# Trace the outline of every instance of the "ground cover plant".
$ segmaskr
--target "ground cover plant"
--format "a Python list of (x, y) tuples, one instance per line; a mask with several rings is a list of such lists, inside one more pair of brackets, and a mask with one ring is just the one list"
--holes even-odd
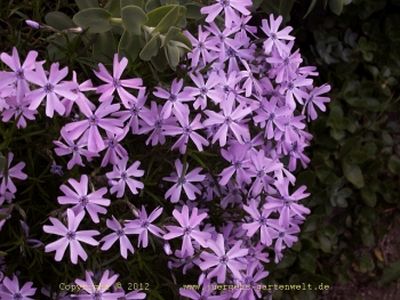
[[(268, 295), (257, 289), (257, 284), (304, 281), (330, 283), (344, 282), (356, 273), (366, 273), (371, 280), (387, 263), (376, 243), (370, 220), (379, 218), (380, 212), (396, 216), (395, 182), (398, 171), (395, 112), (388, 114), (397, 100), (395, 86), (398, 74), (396, 57), (382, 55), (373, 45), (379, 39), (367, 30), (362, 37), (328, 23), (330, 36), (321, 28), (312, 30), (314, 37), (302, 35), (302, 30), (284, 23), (284, 19), (305, 28), (319, 22), (319, 15), (341, 14), (346, 7), (330, 0), (328, 8), (316, 1), (295, 12), (296, 3), (289, 1), (220, 1), (205, 3), (182, 1), (79, 1), (41, 7), (38, 0), (30, 11), (11, 2), (6, 5), (10, 20), (5, 35), (1, 77), (2, 137), (2, 244), (3, 262), (2, 297), (60, 298), (163, 299), (211, 297), (215, 299), (250, 299)], [(352, 246), (337, 240), (340, 235), (353, 239), (347, 228), (361, 233), (353, 245), (363, 244), (356, 261), (344, 249)], [(387, 16), (384, 34), (396, 44), (394, 17)], [(330, 87), (326, 81), (337, 85), (328, 117), (319, 118), (329, 100)], [(383, 271), (382, 283), (396, 279), (397, 266), (395, 262)], [(366, 18), (394, 7), (396, 3), (384, 3), (359, 18)], [(205, 288), (213, 284), (234, 284), (248, 287), (215, 291)], [(376, 173), (365, 173), (382, 150), (381, 161), (372, 166)], [(316, 297), (316, 291), (306, 291), (295, 297)], [(195, 290), (184, 288), (183, 284), (199, 284), (203, 289)], [(365, 202), (364, 207), (350, 201), (359, 197)], [(311, 48), (306, 46), (309, 39), (319, 41)], [(387, 177), (386, 184), (376, 179), (383, 173)], [(339, 255), (342, 264), (329, 267)], [(274, 292), (274, 297), (287, 297), (291, 294)], [(333, 215), (344, 222), (329, 222)], [(380, 226), (376, 231), (385, 234), (385, 226)], [(345, 3), (356, 8), (364, 3)], [(384, 64), (374, 68), (374, 59)], [(373, 87), (382, 81), (381, 91)], [(307, 65), (320, 65), (320, 70)], [(388, 54), (393, 46), (388, 42)]]

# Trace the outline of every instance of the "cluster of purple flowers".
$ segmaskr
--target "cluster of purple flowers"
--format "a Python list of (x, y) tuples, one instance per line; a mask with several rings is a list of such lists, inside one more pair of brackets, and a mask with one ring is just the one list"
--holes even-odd
[[(304, 66), (299, 50), (295, 50), (291, 27), (282, 27), (282, 17), (269, 16), (259, 28), (251, 24), (250, 0), (218, 0), (215, 4), (202, 8), (207, 24), (199, 27), (197, 36), (185, 32), (194, 47), (187, 57), (187, 78), (175, 78), (169, 86), (160, 85), (149, 91), (142, 79), (122, 76), (129, 62), (115, 54), (112, 73), (101, 63), (93, 73), (103, 84), (96, 86), (89, 80), (79, 83), (75, 71), (71, 80), (66, 80), (69, 70), (54, 62), (46, 72), (43, 61), (37, 61), (37, 53), (31, 50), (22, 65), (15, 48), (11, 56), (3, 52), (0, 58), (12, 71), (0, 72), (0, 110), (3, 123), (14, 119), (18, 128), (25, 128), (44, 105), (46, 117), (63, 116), (69, 121), (61, 128), (59, 140), (54, 141), (56, 155), (68, 157), (68, 170), (99, 158), (101, 168), (110, 168), (109, 172), (103, 171), (110, 187), (93, 188), (97, 183), (87, 175), (82, 175), (79, 180), (72, 178), (59, 187), (62, 193), (57, 200), (65, 210), (58, 218), (49, 217), (50, 224), (42, 229), (58, 238), (45, 246), (45, 252), (55, 252), (55, 261), (62, 260), (68, 248), (70, 261), (74, 264), (89, 257), (84, 247), (93, 246), (107, 252), (118, 241), (121, 256), (125, 259), (136, 252), (131, 237), (136, 236), (137, 248), (147, 248), (150, 238), (160, 239), (170, 260), (168, 266), (172, 270), (180, 270), (185, 274), (191, 269), (199, 271), (198, 283), (204, 286), (214, 282), (248, 285), (248, 289), (229, 290), (218, 294), (207, 289), (200, 291), (180, 289), (181, 295), (193, 299), (255, 299), (261, 297), (260, 291), (255, 288), (258, 282), (269, 275), (264, 266), (272, 253), (277, 264), (282, 258), (283, 251), (295, 243), (302, 224), (310, 211), (299, 202), (308, 196), (305, 185), (293, 190), (296, 180), (293, 174), (300, 163), (305, 168), (310, 161), (304, 152), (313, 137), (306, 131), (306, 122), (317, 119), (317, 109), (324, 111), (329, 98), (323, 95), (331, 90), (329, 85), (314, 86), (312, 79), (318, 75), (314, 67)], [(158, 206), (149, 215), (144, 206), (134, 210), (133, 220), (122, 220), (115, 216), (106, 217), (111, 202), (106, 193), (121, 198), (137, 194), (145, 187), (141, 179), (145, 172), (124, 147), (124, 141), (136, 135), (146, 135), (146, 145), (165, 145), (167, 140), (174, 141), (170, 149), (176, 153), (175, 170), (162, 179), (167, 183), (164, 198), (173, 204), (172, 221), (161, 226), (154, 223), (162, 216), (163, 208)], [(118, 275), (106, 270), (98, 275), (88, 271), (85, 280), (77, 279), (75, 283), (84, 287), (79, 297), (86, 300), (91, 295), (102, 295), (107, 299), (145, 299), (143, 292), (126, 293), (113, 287)], [(9, 152), (7, 173), (0, 171), (0, 205), (13, 200), (16, 190), (13, 179), (26, 179), (23, 161), (11, 167), (13, 155)], [(201, 152), (207, 150), (219, 153), (226, 166), (216, 173), (199, 167), (190, 168), (186, 158), (189, 152)], [(17, 277), (3, 279), (1, 295), (21, 293), (27, 300), (35, 291), (29, 282), (20, 289)], [(215, 226), (209, 220), (214, 213), (207, 204), (216, 200), (222, 209), (223, 226)], [(108, 230), (101, 239), (97, 226), (104, 221)], [(93, 229), (80, 229), (83, 219), (90, 220)], [(223, 16), (225, 21), (217, 24), (217, 15)], [(93, 284), (94, 276), (101, 284)]]

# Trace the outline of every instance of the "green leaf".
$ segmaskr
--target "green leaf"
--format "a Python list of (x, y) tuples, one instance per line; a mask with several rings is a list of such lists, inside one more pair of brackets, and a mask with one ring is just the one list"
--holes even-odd
[(140, 36), (132, 34), (127, 31), (124, 31), (123, 35), (121, 37), (118, 48), (118, 53), (122, 56), (123, 56), (127, 57), (130, 62), (131, 63), (135, 61), (138, 56), (139, 53), (141, 48), (141, 43)]
[(3, 172), (6, 165), (6, 159), (2, 154), (1, 152), (0, 155), (0, 172)]
[(116, 51), (115, 39), (113, 33), (110, 31), (106, 32), (97, 34), (96, 39), (93, 45), (93, 56), (100, 61), (105, 62), (111, 60), (113, 56)]
[(88, 33), (101, 33), (109, 31), (112, 27), (110, 22), (111, 14), (107, 10), (100, 8), (88, 8), (81, 11), (74, 15), (73, 20), (77, 25), (85, 29), (88, 29)]
[(140, 35), (141, 31), (141, 25), (145, 24), (147, 21), (147, 17), (145, 13), (140, 7), (132, 5), (131, 5), (124, 7), (121, 11), (122, 21), (123, 19), (123, 24), (126, 30), (131, 33), (138, 35)]
[(342, 13), (344, 4), (344, 0), (329, 0), (329, 7), (330, 9), (334, 14), (339, 15)]
[(170, 44), (166, 44), (168, 45), (164, 48), (165, 55), (169, 65), (170, 65), (171, 68), (175, 70), (177, 65), (179, 64), (180, 56), (180, 52), (179, 48)]
[(62, 30), (75, 27), (75, 25), (71, 18), (62, 12), (58, 11), (53, 11), (55, 12), (50, 12), (45, 16), (45, 20), (46, 24), (58, 30)]
[(148, 12), (149, 12), (155, 9), (160, 6), (161, 6), (160, 0), (148, 0), (145, 5), (145, 11)]
[(317, 0), (311, 0), (311, 1), (306, 13), (303, 18), (306, 18), (311, 12), (314, 8), (317, 2)]
[(360, 167), (357, 165), (345, 162), (342, 166), (343, 171), (345, 178), (358, 188), (360, 188), (364, 187), (364, 178)]
[(304, 251), (299, 254), (299, 265), (302, 269), (311, 273), (314, 273), (316, 269), (316, 257), (315, 253), (305, 252)]
[(98, 1), (96, 0), (75, 0), (76, 3), (79, 9), (79, 10), (83, 10), (89, 8), (98, 8), (99, 6)]
[(132, 5), (142, 7), (140, 8), (144, 8), (144, 0), (120, 0), (120, 7), (121, 9), (125, 7), (126, 6)]
[(388, 165), (388, 170), (394, 174), (400, 175), (400, 160), (397, 156), (393, 155), (389, 158)]
[(185, 5), (186, 9), (186, 18), (196, 20), (200, 20), (202, 17), (200, 10), (202, 6), (198, 3), (196, 3), (192, 2), (194, 3), (189, 3)]
[(383, 273), (381, 278), (378, 283), (380, 284), (378, 285), (384, 285), (391, 282), (397, 280), (399, 277), (400, 279), (400, 260), (391, 264), (383, 270)]
[(156, 33), (150, 40), (150, 41), (146, 43), (139, 55), (142, 60), (147, 61), (151, 60), (151, 58), (157, 55), (161, 46), (160, 36), (159, 33)]
[(159, 7), (151, 11), (147, 14), (148, 20), (145, 24), (150, 27), (155, 27), (154, 32), (166, 33), (170, 27), (178, 25), (178, 24), (185, 15), (186, 11), (185, 7), (178, 5), (164, 5), (166, 6)]
[(376, 193), (371, 190), (367, 188), (363, 188), (361, 191), (361, 195), (363, 200), (364, 200), (365, 204), (371, 207), (375, 207), (376, 205), (377, 200)]

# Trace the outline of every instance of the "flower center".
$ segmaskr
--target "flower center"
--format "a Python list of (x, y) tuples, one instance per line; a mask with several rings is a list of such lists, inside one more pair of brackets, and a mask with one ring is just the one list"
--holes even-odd
[(127, 171), (123, 171), (121, 174), (121, 179), (125, 181), (126, 179), (127, 181), (128, 176), (126, 172)]
[(236, 161), (236, 163), (235, 161), (233, 165), (236, 170), (241, 168), (242, 164), (240, 161)]
[(203, 95), (206, 95), (208, 91), (209, 90), (205, 87), (203, 87), (200, 89), (200, 93)]
[(96, 116), (94, 115), (93, 115), (89, 117), (89, 124), (92, 126), (96, 126), (98, 124), (98, 120)]
[(148, 227), (150, 223), (146, 220), (143, 220), (141, 223), (141, 227), (143, 228), (147, 228)]
[(16, 299), (20, 300), (18, 299), (23, 299), (23, 297), (21, 293), (20, 292), (16, 292), (13, 296), (13, 299), (18, 300)]
[(186, 126), (184, 127), (183, 128), (183, 132), (185, 135), (189, 135), (192, 131), (193, 130), (189, 127), (191, 126)]
[(185, 184), (186, 182), (186, 181), (185, 177), (182, 177), (178, 178), (178, 179), (177, 183), (181, 185)]
[(94, 294), (93, 292), (93, 299), (96, 300), (101, 300), (102, 298), (102, 293), (98, 291), (97, 290)]
[(45, 93), (48, 93), (46, 94), (53, 92), (54, 88), (54, 86), (50, 83), (46, 83), (43, 88)]
[(267, 218), (266, 218), (262, 216), (261, 216), (258, 221), (260, 225), (267, 225)]
[(169, 101), (174, 102), (177, 100), (177, 96), (173, 94), (172, 93), (169, 97)]
[(220, 263), (225, 264), (227, 263), (229, 259), (227, 255), (225, 255), (225, 254), (221, 256), (220, 259)]
[(113, 79), (113, 85), (115, 89), (116, 87), (116, 89), (122, 86), (121, 85), (121, 84), (119, 79)]
[(231, 117), (227, 116), (225, 119), (225, 123), (228, 124), (230, 124), (232, 121)]
[(86, 206), (87, 205), (89, 201), (87, 197), (88, 196), (81, 196), (79, 199), (79, 201), (82, 206)]
[(15, 74), (18, 80), (19, 79), (24, 79), (24, 73), (23, 69), (19, 68), (21, 69), (16, 70)]
[(258, 172), (257, 170), (257, 175), (255, 176), (260, 177), (264, 177), (265, 173), (264, 170), (259, 170)]
[(283, 238), (285, 235), (285, 233), (284, 232), (280, 232), (279, 234), (279, 238)]
[(220, 0), (220, 5), (224, 7), (230, 6), (230, 0)]
[(277, 39), (277, 37), (276, 33), (271, 33), (271, 37), (273, 40)]
[(161, 120), (157, 120), (154, 125), (155, 128), (157, 129), (161, 129), (162, 127), (162, 121)]
[(76, 233), (73, 231), (68, 231), (66, 235), (66, 238), (69, 240), (74, 240), (76, 236)]
[(117, 236), (120, 237), (125, 235), (124, 231), (122, 229), (118, 229), (116, 232)]
[(192, 229), (192, 228), (188, 226), (189, 227), (185, 227), (183, 232), (185, 235), (189, 235), (191, 233)]

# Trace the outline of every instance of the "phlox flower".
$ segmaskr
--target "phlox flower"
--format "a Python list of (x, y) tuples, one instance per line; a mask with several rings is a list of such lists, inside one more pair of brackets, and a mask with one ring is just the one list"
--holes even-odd
[(201, 262), (197, 263), (203, 272), (212, 268), (214, 268), (208, 273), (207, 278), (212, 279), (210, 278), (217, 277), (217, 283), (224, 283), (226, 280), (226, 273), (228, 269), (231, 272), (234, 278), (241, 278), (240, 270), (245, 269), (247, 265), (237, 258), (241, 258), (247, 255), (248, 249), (241, 248), (242, 241), (237, 241), (232, 248), (226, 251), (225, 246), (225, 242), (223, 234), (218, 234), (216, 240), (208, 240), (208, 247), (215, 253), (210, 253), (204, 250), (200, 255)]
[(259, 287), (260, 281), (268, 276), (269, 272), (264, 270), (264, 268), (258, 268), (258, 263), (250, 263), (245, 273), (242, 273), (241, 279), (238, 279), (236, 283), (246, 287), (247, 288), (239, 288), (234, 290), (233, 298), (241, 300), (252, 300), (261, 299), (262, 297), (261, 289)]
[(234, 24), (240, 22), (240, 15), (246, 15), (244, 16), (250, 15), (250, 11), (247, 8), (252, 6), (252, 0), (215, 0), (215, 4), (201, 8), (201, 13), (207, 15), (206, 20), (209, 23), (214, 21), (217, 16), (221, 14), (222, 11), (224, 11), (225, 27), (229, 28)]
[(103, 159), (101, 163), (101, 167), (105, 167), (109, 164), (115, 165), (121, 159), (127, 156), (128, 156), (128, 152), (126, 150), (120, 143), (124, 138), (124, 134), (116, 135), (109, 132), (106, 132), (107, 137), (108, 138), (104, 140), (106, 147), (106, 151), (103, 157)]
[(59, 204), (64, 205), (69, 204), (73, 204), (72, 211), (76, 214), (83, 213), (87, 212), (94, 223), (99, 223), (99, 218), (98, 214), (106, 214), (107, 210), (108, 209), (104, 208), (110, 206), (111, 201), (102, 197), (107, 193), (107, 188), (103, 187), (98, 190), (88, 194), (88, 175), (82, 175), (79, 182), (72, 178), (67, 181), (72, 187), (72, 189), (66, 185), (61, 185), (60, 190), (65, 194), (57, 198)]
[(75, 165), (84, 166), (82, 159), (82, 155), (89, 161), (94, 157), (98, 156), (98, 155), (87, 150), (87, 141), (79, 140), (74, 141), (69, 139), (69, 138), (65, 136), (63, 129), (61, 132), (61, 136), (64, 140), (53, 141), (54, 145), (57, 146), (54, 150), (57, 155), (60, 156), (72, 155), (71, 159), (67, 162), (67, 167), (70, 171)]
[(25, 283), (21, 286), (17, 277), (14, 273), (12, 278), (5, 277), (0, 285), (0, 299), (9, 300), (13, 300), (17, 299), (22, 300), (33, 300), (34, 298), (30, 297), (35, 295), (36, 289), (32, 287), (33, 283), (29, 281)]
[(269, 23), (267, 19), (262, 20), (262, 25), (261, 30), (269, 37), (264, 43), (264, 50), (268, 55), (272, 50), (274, 46), (281, 56), (288, 51), (285, 41), (290, 41), (296, 39), (289, 34), (293, 29), (292, 27), (288, 26), (283, 29), (279, 31), (279, 28), (283, 20), (282, 16), (278, 16), (275, 20), (272, 14), (269, 17)]
[(13, 181), (13, 179), (25, 180), (28, 178), (27, 174), (26, 174), (22, 171), (25, 166), (25, 162), (20, 162), (15, 165), (11, 167), (11, 164), (15, 155), (11, 152), (9, 152), (6, 158), (7, 158), (7, 165), (5, 170), (1, 169), (0, 170), (0, 174), (1, 184), (6, 186), (5, 187), (12, 193), (16, 193), (17, 189)]
[(218, 130), (214, 136), (213, 135), (212, 144), (219, 140), (219, 144), (222, 148), (226, 144), (228, 135), (228, 131), (233, 133), (234, 136), (239, 143), (243, 143), (244, 139), (248, 139), (250, 136), (248, 126), (240, 122), (253, 111), (250, 107), (245, 107), (239, 106), (235, 108), (233, 99), (229, 100), (229, 99), (222, 103), (221, 104), (222, 110), (218, 113), (211, 110), (203, 111), (209, 118), (204, 121), (204, 126), (220, 125)]
[(304, 114), (304, 111), (307, 110), (307, 115), (308, 121), (317, 119), (318, 116), (315, 107), (316, 105), (321, 111), (325, 112), (326, 110), (325, 103), (326, 103), (330, 102), (330, 98), (322, 95), (328, 93), (331, 89), (330, 85), (326, 84), (322, 85), (323, 86), (313, 88), (306, 99), (305, 102), (302, 113)]
[(228, 183), (232, 176), (236, 174), (236, 180), (239, 185), (241, 185), (245, 183), (249, 183), (251, 180), (250, 176), (247, 170), (249, 168), (250, 160), (248, 156), (248, 147), (244, 145), (236, 143), (229, 147), (228, 150), (224, 149), (221, 149), (221, 154), (223, 158), (231, 163), (231, 166), (226, 168), (219, 174), (220, 178), (219, 183), (224, 186)]
[(164, 144), (166, 142), (164, 129), (165, 125), (174, 123), (174, 120), (171, 118), (166, 118), (161, 112), (162, 108), (155, 103), (157, 102), (151, 102), (150, 109), (144, 110), (141, 116), (144, 122), (143, 122), (142, 126), (139, 130), (138, 134), (146, 134), (151, 132), (146, 142), (147, 146), (151, 141), (151, 145), (154, 146), (158, 144)]
[(87, 119), (66, 124), (63, 130), (66, 137), (74, 141), (82, 136), (87, 142), (88, 151), (95, 153), (102, 151), (105, 147), (104, 138), (100, 135), (99, 127), (108, 132), (118, 135), (123, 133), (122, 127), (123, 123), (121, 120), (107, 116), (119, 110), (121, 105), (117, 104), (112, 104), (109, 102), (102, 102), (95, 112), (91, 112), (89, 113), (83, 112)]
[(166, 118), (170, 117), (172, 113), (178, 112), (182, 112), (184, 106), (185, 106), (184, 102), (193, 101), (194, 99), (193, 95), (193, 91), (188, 87), (183, 87), (183, 79), (174, 79), (171, 85), (170, 92), (160, 87), (156, 87), (156, 89), (153, 93), (153, 95), (161, 99), (165, 99), (167, 101), (163, 105), (161, 112), (162, 116)]
[(0, 76), (0, 90), (9, 85), (15, 85), (18, 92), (24, 91), (24, 93), (29, 90), (29, 85), (25, 77), (25, 72), (34, 70), (36, 66), (36, 60), (38, 55), (38, 51), (29, 51), (23, 63), (21, 63), (17, 49), (13, 47), (11, 55), (4, 53), (0, 53), (0, 60), (10, 68), (13, 72), (3, 72)]
[(195, 73), (190, 73), (189, 75), (196, 87), (192, 87), (193, 95), (196, 99), (193, 104), (193, 108), (204, 110), (207, 106), (207, 100), (210, 96), (211, 91), (219, 84), (220, 80), (218, 75), (216, 72), (212, 72), (208, 77), (206, 82), (203, 75)]
[(193, 208), (189, 216), (189, 208), (187, 205), (183, 205), (180, 213), (176, 208), (172, 213), (175, 219), (179, 224), (181, 226), (169, 225), (165, 226), (169, 232), (163, 236), (164, 239), (169, 240), (182, 236), (183, 240), (180, 254), (184, 257), (187, 256), (192, 256), (194, 253), (193, 240), (200, 244), (202, 247), (206, 247), (206, 242), (211, 236), (208, 232), (200, 231), (198, 227), (201, 223), (207, 216), (207, 213), (198, 214), (197, 206)]
[(77, 285), (81, 287), (82, 291), (87, 292), (78, 294), (76, 298), (80, 300), (98, 299), (107, 300), (113, 300), (118, 299), (123, 296), (124, 296), (124, 292), (108, 292), (112, 288), (119, 276), (118, 274), (111, 275), (109, 270), (106, 270), (102, 275), (100, 281), (96, 285), (93, 281), (93, 277), (95, 275), (91, 272), (85, 271), (85, 280), (80, 279), (76, 279), (75, 282)]
[(137, 219), (133, 220), (126, 221), (125, 227), (130, 233), (139, 235), (138, 242), (138, 247), (146, 248), (148, 245), (148, 232), (149, 232), (156, 236), (161, 238), (164, 233), (162, 229), (153, 224), (152, 224), (162, 213), (163, 209), (162, 207), (158, 207), (155, 209), (148, 215), (143, 205), (140, 211), (138, 211), (138, 215)]
[(113, 95), (116, 90), (121, 100), (124, 105), (128, 105), (129, 102), (135, 100), (134, 96), (128, 92), (125, 88), (138, 89), (142, 89), (143, 82), (141, 78), (121, 79), (122, 74), (126, 68), (128, 64), (128, 59), (124, 57), (120, 60), (119, 59), (118, 54), (115, 54), (113, 61), (113, 71), (112, 75), (109, 73), (103, 64), (98, 64), (99, 70), (94, 72), (97, 77), (102, 80), (105, 84), (98, 86), (96, 92), (100, 94), (99, 102), (107, 101)]
[(201, 62), (200, 66), (203, 67), (213, 60), (213, 57), (210, 53), (210, 48), (214, 47), (215, 43), (214, 41), (209, 39), (210, 31), (203, 31), (202, 27), (200, 24), (198, 27), (198, 38), (196, 38), (188, 31), (183, 32), (189, 39), (192, 44), (192, 50), (188, 53), (188, 57), (191, 61), (192, 68), (197, 69), (199, 68), (199, 63)]
[(294, 192), (291, 194), (289, 194), (289, 180), (285, 178), (281, 178), (275, 182), (274, 186), (278, 189), (279, 195), (271, 195), (267, 196), (267, 201), (264, 205), (264, 209), (271, 211), (279, 211), (279, 225), (287, 228), (290, 224), (291, 218), (295, 215), (299, 217), (300, 219), (304, 219), (306, 215), (310, 213), (309, 209), (298, 203), (298, 201), (308, 197), (311, 194), (305, 193), (306, 187), (304, 185), (300, 187)]
[(119, 240), (120, 252), (123, 258), (127, 259), (128, 252), (134, 253), (134, 249), (130, 241), (127, 236), (129, 233), (129, 228), (128, 231), (124, 225), (123, 227), (113, 215), (111, 219), (107, 219), (106, 224), (109, 229), (113, 230), (113, 232), (103, 237), (100, 241), (100, 243), (103, 243), (101, 250), (105, 251), (110, 249), (115, 242)]
[(18, 122), (16, 124), (17, 128), (25, 128), (27, 125), (27, 120), (35, 120), (35, 114), (37, 114), (37, 111), (29, 109), (30, 101), (25, 97), (17, 90), (16, 96), (11, 96), (6, 99), (7, 107), (1, 114), (3, 122), (8, 122), (12, 118)]
[(101, 234), (96, 230), (77, 230), (85, 215), (84, 211), (82, 211), (76, 215), (71, 209), (67, 209), (67, 227), (57, 219), (52, 217), (49, 218), (52, 225), (44, 225), (43, 228), (44, 232), (61, 236), (60, 239), (45, 246), (45, 252), (49, 252), (56, 251), (55, 260), (57, 261), (61, 261), (67, 248), (69, 247), (70, 253), (70, 259), (73, 264), (77, 264), (79, 256), (86, 262), (87, 254), (80, 244), (80, 242), (86, 243), (93, 246), (97, 246), (99, 243), (92, 237)]
[(136, 177), (142, 177), (144, 174), (144, 170), (139, 169), (140, 161), (135, 161), (129, 168), (127, 165), (129, 157), (125, 156), (118, 161), (113, 167), (113, 171), (107, 173), (106, 175), (109, 180), (111, 180), (111, 184), (112, 186), (110, 190), (111, 194), (117, 193), (117, 197), (120, 198), (125, 194), (125, 190), (126, 184), (130, 190), (134, 194), (138, 194), (138, 189), (143, 189), (144, 185), (143, 183), (133, 178)]
[(169, 200), (173, 203), (180, 201), (182, 189), (190, 200), (196, 200), (196, 194), (200, 194), (200, 190), (192, 182), (200, 182), (205, 179), (205, 175), (200, 174), (202, 168), (196, 168), (186, 174), (189, 166), (187, 163), (184, 167), (181, 161), (178, 158), (175, 162), (176, 173), (175, 173), (168, 177), (164, 177), (163, 180), (170, 182), (174, 182), (174, 185), (167, 191), (165, 195), (166, 199), (171, 199)]
[(249, 205), (243, 205), (243, 209), (252, 217), (252, 222), (242, 224), (242, 228), (247, 231), (247, 236), (252, 237), (259, 231), (260, 233), (260, 240), (261, 244), (268, 246), (272, 245), (273, 240), (277, 238), (278, 234), (277, 230), (274, 226), (275, 224), (270, 217), (272, 210), (267, 210), (269, 209), (263, 208), (260, 213), (258, 206), (258, 202), (253, 199), (249, 201)]
[(200, 120), (202, 115), (198, 114), (194, 118), (190, 123), (189, 118), (189, 110), (186, 106), (180, 112), (176, 112), (175, 115), (179, 123), (179, 126), (173, 125), (165, 125), (164, 130), (165, 135), (169, 135), (174, 136), (180, 135), (179, 139), (175, 142), (171, 149), (175, 149), (178, 148), (181, 154), (187, 153), (186, 152), (189, 139), (192, 140), (198, 150), (199, 151), (203, 151), (203, 146), (208, 146), (209, 142), (196, 131), (202, 129), (203, 126)]
[(60, 100), (60, 97), (64, 97), (73, 101), (77, 98), (77, 94), (72, 91), (74, 85), (70, 82), (61, 82), (68, 74), (68, 66), (61, 69), (59, 69), (59, 63), (52, 63), (48, 77), (47, 76), (41, 63), (36, 63), (35, 70), (36, 71), (30, 70), (25, 71), (25, 76), (28, 81), (40, 87), (26, 94), (30, 102), (29, 109), (36, 110), (42, 102), (45, 97), (46, 99), (46, 116), (52, 118), (55, 110), (60, 115), (64, 115), (66, 109)]
[(285, 95), (286, 105), (290, 107), (293, 111), (296, 107), (295, 98), (300, 104), (304, 105), (304, 101), (302, 101), (308, 97), (307, 91), (306, 93), (305, 88), (305, 87), (310, 86), (312, 85), (313, 81), (313, 80), (309, 78), (299, 77), (291, 80), (282, 85), (280, 92)]

